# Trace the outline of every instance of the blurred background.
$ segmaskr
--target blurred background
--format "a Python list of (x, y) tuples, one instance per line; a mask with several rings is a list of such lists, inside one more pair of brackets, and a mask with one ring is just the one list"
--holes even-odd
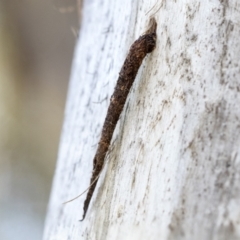
[(81, 0), (0, 0), (0, 240), (7, 240), (23, 239), (28, 240), (38, 240), (42, 239), (43, 228), (55, 165), (62, 123), (68, 83), (75, 44), (79, 28), (81, 4)]

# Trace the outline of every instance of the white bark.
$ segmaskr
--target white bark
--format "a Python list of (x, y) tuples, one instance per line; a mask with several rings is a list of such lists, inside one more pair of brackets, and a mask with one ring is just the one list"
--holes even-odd
[[(105, 239), (240, 239), (240, 159), (239, 155), (240, 137), (240, 40), (240, 5), (238, 0), (220, 1), (215, 0), (177, 1), (173, 0), (158, 2), (151, 13), (146, 15), (147, 11), (154, 5), (155, 1), (104, 0), (106, 1), (85, 1), (82, 26), (74, 60), (58, 160), (45, 229), (44, 239)], [(145, 31), (149, 16), (163, 4), (155, 16), (158, 23), (157, 34), (157, 48), (145, 59), (136, 79), (114, 135), (114, 139), (84, 222), (80, 222), (85, 195), (70, 203), (62, 206), (63, 202), (76, 196), (88, 187), (91, 175), (93, 158), (110, 98), (122, 64), (131, 43)]]

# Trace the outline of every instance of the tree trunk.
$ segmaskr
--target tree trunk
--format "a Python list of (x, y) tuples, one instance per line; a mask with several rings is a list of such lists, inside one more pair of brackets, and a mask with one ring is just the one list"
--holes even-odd
[[(67, 239), (193, 239), (240, 239), (240, 158), (239, 154), (240, 138), (240, 48), (240, 6), (237, 0), (221, 1), (164, 1), (160, 2), (119, 0), (107, 1), (84, 1), (82, 26), (74, 59), (58, 160), (45, 227), (44, 240)], [(145, 58), (130, 92), (116, 130), (94, 193), (85, 220), (79, 223), (83, 213), (83, 203), (87, 194), (67, 204), (61, 204), (74, 197), (89, 187), (94, 156), (111, 95), (123, 62), (130, 46), (146, 29), (151, 13), (155, 16), (157, 23), (157, 48)]]

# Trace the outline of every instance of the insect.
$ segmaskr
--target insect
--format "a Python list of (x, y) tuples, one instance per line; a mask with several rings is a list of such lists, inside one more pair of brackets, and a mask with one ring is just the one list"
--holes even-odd
[(157, 24), (155, 18), (150, 18), (149, 29), (133, 43), (126, 58), (119, 74), (119, 77), (113, 93), (110, 100), (110, 104), (108, 108), (106, 117), (103, 126), (100, 139), (98, 145), (97, 150), (93, 162), (93, 170), (89, 188), (87, 194), (86, 198), (84, 202), (83, 213), (83, 217), (81, 221), (83, 221), (86, 215), (93, 193), (97, 184), (99, 175), (103, 167), (105, 157), (109, 147), (115, 128), (120, 116), (127, 98), (129, 92), (137, 74), (142, 62), (146, 55), (154, 50), (156, 43), (156, 32)]

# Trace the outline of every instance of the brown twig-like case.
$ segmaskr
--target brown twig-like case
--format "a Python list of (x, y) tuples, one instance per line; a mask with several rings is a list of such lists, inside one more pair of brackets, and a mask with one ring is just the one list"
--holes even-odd
[(154, 50), (156, 43), (156, 31), (157, 23), (153, 17), (150, 21), (150, 27), (143, 36), (139, 37), (132, 45), (121, 69), (117, 83), (115, 87), (113, 95), (111, 96), (110, 103), (104, 123), (102, 131), (101, 136), (95, 156), (93, 162), (93, 171), (91, 179), (90, 187), (87, 193), (87, 196), (84, 203), (83, 211), (83, 216), (82, 220), (84, 220), (94, 191), (98, 180), (98, 177), (103, 167), (105, 157), (109, 147), (112, 137), (113, 133), (122, 111), (127, 97), (133, 83), (137, 74), (139, 68), (143, 60), (146, 55)]

